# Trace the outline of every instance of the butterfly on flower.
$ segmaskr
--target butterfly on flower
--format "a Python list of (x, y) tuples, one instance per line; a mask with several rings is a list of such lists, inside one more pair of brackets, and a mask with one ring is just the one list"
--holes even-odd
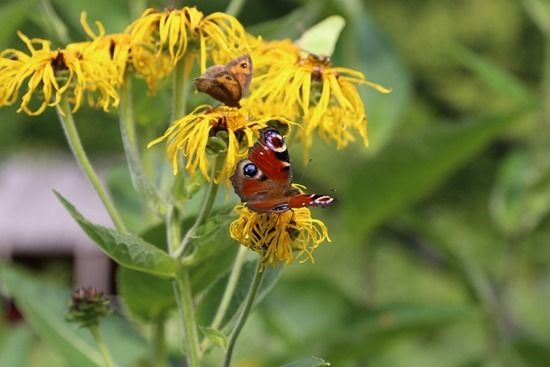
[(226, 65), (215, 65), (210, 67), (200, 76), (193, 81), (197, 91), (209, 94), (212, 97), (230, 107), (240, 107), (239, 101), (247, 92), (252, 77), (253, 67), (252, 61), (250, 55), (246, 54), (229, 61)]
[(234, 174), (230, 179), (237, 194), (249, 209), (259, 213), (274, 212), (282, 212), (296, 208), (311, 206), (327, 206), (333, 204), (336, 199), (327, 195), (323, 195), (302, 193), (292, 186), (292, 173), (289, 156), (285, 142), (281, 134), (274, 128), (269, 127), (261, 130), (259, 139), (249, 151), (248, 158), (242, 160), (238, 163)]

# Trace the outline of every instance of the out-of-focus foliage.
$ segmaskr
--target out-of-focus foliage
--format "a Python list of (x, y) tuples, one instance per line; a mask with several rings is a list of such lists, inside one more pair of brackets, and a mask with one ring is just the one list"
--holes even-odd
[[(336, 153), (322, 143), (314, 144), (309, 167), (301, 167), (300, 146), (289, 146), (298, 177), (303, 172), (308, 186), (320, 192), (334, 189), (339, 205), (322, 213), (334, 242), (317, 251), (315, 264), (295, 265), (286, 269), (281, 280), (260, 305), (246, 327), (236, 351), (236, 366), (278, 366), (314, 354), (337, 366), (550, 366), (550, 169), (550, 6), (547, 0), (421, 0), (410, 1), (354, 0), (250, 1), (246, 2), (239, 17), (251, 32), (270, 38), (298, 37), (312, 25), (332, 14), (340, 15), (347, 21), (332, 61), (363, 71), (368, 78), (394, 90), (389, 96), (363, 90), (369, 122), (370, 150), (358, 145)], [(0, 4), (0, 49), (22, 45), (14, 36), (19, 28), (31, 36), (76, 40), (84, 38), (78, 22), (80, 11), (87, 10), (89, 19), (100, 19), (110, 32), (120, 31), (145, 5), (160, 7), (182, 5), (178, 2), (89, 0), (85, 1), (53, 0), (48, 11), (47, 1), (9, 1)], [(33, 343), (26, 325), (12, 329), (0, 324), (0, 365), (21, 365), (21, 351), (32, 350), (30, 366), (41, 365), (35, 354), (50, 355), (62, 365), (60, 353), (68, 355), (68, 365), (94, 365), (97, 355), (88, 353), (89, 340), (75, 330), (66, 331), (76, 335), (70, 344), (66, 335), (45, 335), (43, 324), (59, 322), (34, 306), (33, 278), (9, 267), (2, 270), (2, 284), (18, 299), (33, 331), (47, 344)], [(62, 135), (52, 111), (31, 119), (9, 108), (0, 110), (0, 152), (4, 155), (27, 149), (65, 149)], [(119, 274), (120, 292), (135, 302), (126, 308), (139, 323), (162, 316), (173, 305), (162, 296), (170, 290), (128, 290), (134, 282), (148, 283), (126, 271)], [(94, 152), (122, 153), (114, 115), (97, 120), (97, 114), (83, 109), (77, 120), (84, 144)], [(135, 102), (141, 124), (147, 127), (143, 142), (163, 131), (168, 109), (162, 96)], [(217, 278), (226, 270), (235, 251), (231, 248), (208, 261), (220, 261), (219, 274), (203, 274), (197, 265), (194, 282), (215, 288)], [(129, 325), (117, 323), (109, 333), (114, 351), (123, 342), (138, 351), (141, 340), (136, 331), (126, 332), (136, 339), (116, 338)], [(117, 203), (128, 216), (139, 216), (139, 210), (121, 189)], [(211, 0), (196, 2), (204, 12), (224, 10), (225, 2)], [(43, 19), (52, 9), (67, 29), (51, 29)], [(62, 307), (49, 293), (35, 301)], [(113, 176), (113, 188), (128, 178), (118, 173)], [(158, 302), (144, 302), (139, 296), (158, 297)], [(122, 366), (133, 361), (125, 355), (118, 357)], [(216, 351), (208, 357), (217, 361)]]

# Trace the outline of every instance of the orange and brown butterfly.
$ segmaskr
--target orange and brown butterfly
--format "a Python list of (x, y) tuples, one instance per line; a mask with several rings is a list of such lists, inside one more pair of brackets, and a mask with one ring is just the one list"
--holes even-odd
[(212, 97), (230, 107), (240, 107), (239, 101), (247, 92), (252, 77), (253, 67), (251, 57), (246, 54), (229, 61), (226, 65), (215, 65), (210, 67), (200, 76), (193, 81), (197, 91), (209, 94)]

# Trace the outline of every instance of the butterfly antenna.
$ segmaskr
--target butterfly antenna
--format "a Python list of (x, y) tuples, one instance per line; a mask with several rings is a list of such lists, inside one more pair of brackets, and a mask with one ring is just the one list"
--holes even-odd
[(305, 176), (305, 174), (310, 165), (312, 161), (312, 157), (311, 159), (310, 157), (307, 163), (304, 168), (300, 177), (300, 180), (298, 182), (302, 183)]

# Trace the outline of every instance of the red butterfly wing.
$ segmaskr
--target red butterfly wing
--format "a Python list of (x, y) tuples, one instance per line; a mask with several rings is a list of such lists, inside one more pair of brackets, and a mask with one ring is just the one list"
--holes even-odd
[(240, 161), (237, 166), (235, 173), (231, 178), (235, 191), (251, 210), (259, 212), (280, 212), (295, 208), (310, 206), (326, 206), (334, 203), (334, 198), (329, 196), (313, 194), (301, 194), (291, 186), (292, 174), (288, 152), (284, 140), (278, 131), (272, 128), (267, 128), (260, 131), (260, 139), (249, 151), (248, 158)]
[(272, 128), (268, 128), (260, 131), (260, 140), (250, 150), (248, 156), (251, 161), (258, 167), (269, 180), (273, 181), (283, 189), (289, 188), (292, 180), (292, 174), (289, 155), (284, 140), (278, 131)]

